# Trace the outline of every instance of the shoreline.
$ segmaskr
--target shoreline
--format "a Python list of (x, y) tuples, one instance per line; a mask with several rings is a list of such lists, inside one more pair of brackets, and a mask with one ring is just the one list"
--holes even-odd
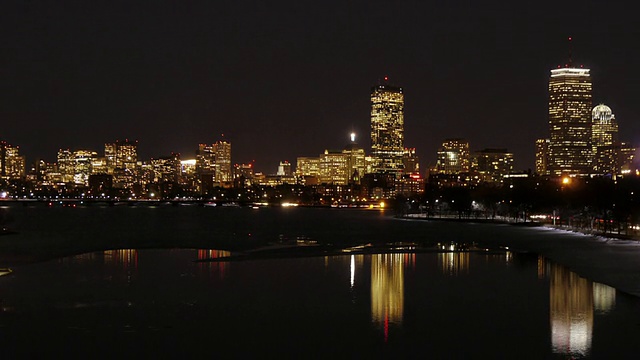
[(640, 298), (640, 267), (636, 266), (640, 258), (640, 241), (623, 234), (605, 234), (588, 232), (557, 225), (543, 224), (527, 226), (516, 226), (524, 223), (517, 223), (499, 220), (493, 221), (474, 221), (477, 219), (430, 218), (413, 216), (409, 217), (405, 216), (400, 219), (411, 221), (454, 222), (492, 226), (511, 226), (525, 232), (536, 232), (539, 238), (513, 238), (508, 240), (494, 239), (489, 239), (479, 242), (480, 246), (492, 248), (506, 247), (510, 250), (520, 253), (535, 253), (564, 266), (581, 276), (592, 281), (605, 284), (625, 293)]

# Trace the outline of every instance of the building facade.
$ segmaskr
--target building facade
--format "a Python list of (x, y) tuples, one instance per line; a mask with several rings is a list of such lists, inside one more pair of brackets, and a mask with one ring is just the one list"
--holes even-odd
[(512, 172), (514, 160), (513, 154), (508, 152), (507, 149), (486, 149), (475, 152), (472, 161), (472, 172), (478, 176), (479, 182), (494, 183), (502, 183), (504, 177)]
[(359, 146), (355, 140), (355, 134), (351, 134), (351, 139), (350, 143), (345, 146), (342, 151), (346, 158), (346, 163), (347, 171), (349, 179), (348, 178), (349, 183), (359, 184), (362, 177), (366, 174), (367, 170), (366, 157), (365, 151)]
[(548, 167), (549, 159), (549, 147), (550, 139), (537, 139), (535, 145), (535, 170), (538, 175), (549, 175)]
[(609, 107), (603, 104), (600, 104), (592, 109), (592, 151), (594, 156), (593, 161), (593, 170), (595, 174), (615, 174), (618, 170), (617, 162), (618, 158), (618, 149), (620, 148), (618, 140), (618, 125), (614, 115)]
[(555, 175), (567, 174), (584, 175), (591, 173), (593, 153), (592, 142), (592, 121), (591, 117), (592, 101), (592, 83), (589, 69), (572, 67), (552, 69), (549, 81), (549, 97), (548, 108), (550, 137), (548, 170), (550, 174)]
[(4, 141), (0, 141), (0, 175), (6, 179), (17, 179), (25, 176), (25, 160), (23, 156), (19, 155), (19, 147), (8, 144)]
[(213, 149), (215, 156), (215, 165), (214, 182), (220, 184), (233, 181), (232, 171), (231, 152), (231, 143), (225, 140), (221, 140), (213, 144)]
[(457, 138), (446, 139), (438, 150), (437, 157), (437, 161), (435, 169), (435, 173), (442, 174), (453, 174), (468, 173), (470, 170), (470, 162), (469, 143), (465, 139)]
[(375, 162), (373, 168), (374, 172), (383, 173), (390, 173), (397, 177), (401, 176), (403, 172), (404, 134), (404, 96), (402, 88), (384, 84), (372, 87), (371, 92), (371, 153)]

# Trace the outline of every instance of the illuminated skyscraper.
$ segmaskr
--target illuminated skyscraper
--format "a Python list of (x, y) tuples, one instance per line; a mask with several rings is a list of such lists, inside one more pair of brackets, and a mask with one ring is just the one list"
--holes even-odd
[(89, 183), (89, 177), (92, 173), (93, 163), (98, 155), (95, 151), (85, 150), (70, 151), (69, 149), (59, 149), (57, 156), (58, 171), (61, 176), (61, 182), (87, 186)]
[(408, 174), (420, 174), (419, 158), (416, 153), (416, 148), (405, 148), (404, 151), (403, 160), (404, 172)]
[(200, 174), (209, 175), (213, 175), (215, 171), (215, 154), (212, 145), (203, 144), (199, 144), (196, 153), (196, 173)]
[(535, 170), (538, 175), (549, 175), (548, 167), (549, 159), (549, 147), (550, 139), (536, 139), (535, 166)]
[(619, 147), (618, 162), (617, 161), (618, 167), (617, 172), (624, 175), (632, 173), (637, 173), (638, 169), (639, 169), (636, 158), (637, 148), (629, 143), (621, 142)]
[(68, 149), (59, 149), (57, 156), (57, 160), (58, 170), (62, 177), (62, 182), (69, 183), (73, 181), (75, 169), (74, 164), (74, 157), (72, 152)]
[(0, 175), (6, 179), (17, 179), (25, 176), (25, 160), (24, 156), (19, 155), (19, 147), (8, 144), (4, 141), (0, 141)]
[(113, 174), (114, 170), (116, 166), (116, 158), (117, 148), (116, 143), (105, 143), (105, 154), (106, 170), (107, 168), (106, 173), (111, 174)]
[(157, 159), (151, 159), (151, 163), (154, 183), (177, 183), (181, 174), (182, 166), (181, 167), (180, 154), (178, 153), (173, 153), (169, 156), (161, 157)]
[(568, 67), (551, 70), (549, 85), (549, 123), (550, 135), (548, 171), (553, 175), (560, 175), (564, 173), (573, 174), (589, 174), (592, 170), (592, 122), (591, 118), (592, 100), (592, 84), (589, 69), (574, 68), (569, 63)]
[(123, 141), (119, 140), (114, 143), (105, 143), (105, 156), (107, 173), (113, 175), (113, 187), (120, 189), (132, 189), (134, 184), (137, 180), (136, 178), (138, 174), (137, 163), (138, 158), (137, 149), (138, 141), (130, 141), (127, 139)]
[(292, 164), (285, 160), (280, 162), (278, 167), (277, 176), (291, 176), (292, 174), (291, 165)]
[(347, 173), (349, 178), (349, 183), (355, 183), (359, 184), (361, 178), (365, 175), (366, 171), (366, 155), (364, 150), (356, 142), (355, 133), (352, 133), (350, 139), (351, 139), (350, 143), (345, 146), (342, 151), (346, 158)]
[(231, 156), (231, 143), (224, 140), (222, 140), (213, 144), (213, 148), (215, 156), (215, 182), (220, 183), (233, 181), (232, 175)]
[(470, 169), (470, 161), (469, 144), (466, 140), (458, 138), (453, 139), (447, 139), (443, 142), (442, 146), (438, 151), (437, 156), (436, 173), (443, 174), (451, 174), (468, 173)]
[(137, 155), (137, 149), (138, 141), (129, 141), (127, 138), (125, 141), (116, 141), (116, 164), (115, 168), (122, 169), (126, 169), (134, 171), (137, 165), (138, 156)]
[(347, 166), (348, 156), (341, 151), (335, 151), (325, 150), (324, 154), (321, 154), (319, 158), (319, 173), (318, 177), (320, 183), (340, 185), (346, 185), (349, 181), (349, 170)]
[(391, 173), (398, 177), (403, 171), (404, 137), (403, 131), (404, 127), (404, 96), (402, 88), (384, 84), (372, 87), (371, 92), (371, 151), (375, 161), (373, 171), (379, 172)]
[(97, 152), (89, 150), (78, 150), (73, 153), (74, 166), (73, 181), (76, 184), (88, 186), (89, 182), (89, 177), (92, 173), (93, 163), (97, 156)]
[(318, 177), (320, 173), (320, 157), (297, 157), (296, 175), (302, 177)]
[(593, 169), (596, 174), (615, 174), (617, 169), (617, 162), (619, 145), (618, 142), (618, 125), (610, 108), (603, 103), (593, 108), (592, 113), (592, 149), (594, 156)]

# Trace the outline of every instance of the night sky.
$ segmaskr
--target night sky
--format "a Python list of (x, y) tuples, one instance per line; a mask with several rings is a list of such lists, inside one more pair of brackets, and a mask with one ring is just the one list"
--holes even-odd
[(183, 158), (193, 158), (198, 143), (214, 143), (222, 134), (232, 143), (233, 163), (256, 161), (256, 169), (273, 174), (280, 160), (295, 162), (296, 156), (316, 156), (326, 149), (342, 149), (352, 129), (359, 135), (359, 143), (369, 152), (370, 88), (387, 74), (391, 83), (405, 88), (405, 146), (417, 148), (423, 170), (434, 163), (436, 150), (446, 137), (467, 137), (473, 150), (502, 146), (515, 154), (517, 169), (533, 168), (535, 138), (547, 137), (547, 87), (549, 70), (568, 61), (567, 37), (572, 35), (573, 61), (591, 69), (594, 86), (594, 105), (603, 102), (611, 107), (619, 122), (621, 138), (640, 144), (640, 45), (637, 12), (609, 1), (333, 1), (66, 1), (3, 1), (0, 5), (0, 139), (20, 147), (29, 164), (39, 157), (54, 162), (58, 148), (91, 149), (103, 155), (104, 143), (126, 138), (139, 140), (139, 154), (143, 160), (179, 151)]

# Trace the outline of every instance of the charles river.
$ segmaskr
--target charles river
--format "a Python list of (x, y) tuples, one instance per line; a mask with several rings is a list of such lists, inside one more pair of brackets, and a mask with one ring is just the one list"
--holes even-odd
[[(183, 206), (71, 206), (38, 204), (4, 206), (5, 226), (17, 233), (0, 236), (0, 268), (8, 274), (0, 277), (0, 358), (130, 358), (149, 357), (172, 358), (216, 357), (231, 358), (338, 358), (397, 357), (443, 358), (636, 358), (640, 351), (640, 299), (589, 278), (534, 252), (517, 252), (507, 246), (494, 246), (520, 238), (549, 243), (579, 244), (589, 237), (557, 234), (550, 230), (507, 225), (396, 219), (389, 211), (315, 208), (274, 208)], [(341, 251), (318, 257), (312, 252), (271, 252), (269, 256), (251, 256), (250, 248), (290, 249), (293, 244), (308, 249), (327, 243)], [(377, 251), (362, 251), (362, 244), (371, 244)], [(231, 261), (216, 261), (230, 255)]]

